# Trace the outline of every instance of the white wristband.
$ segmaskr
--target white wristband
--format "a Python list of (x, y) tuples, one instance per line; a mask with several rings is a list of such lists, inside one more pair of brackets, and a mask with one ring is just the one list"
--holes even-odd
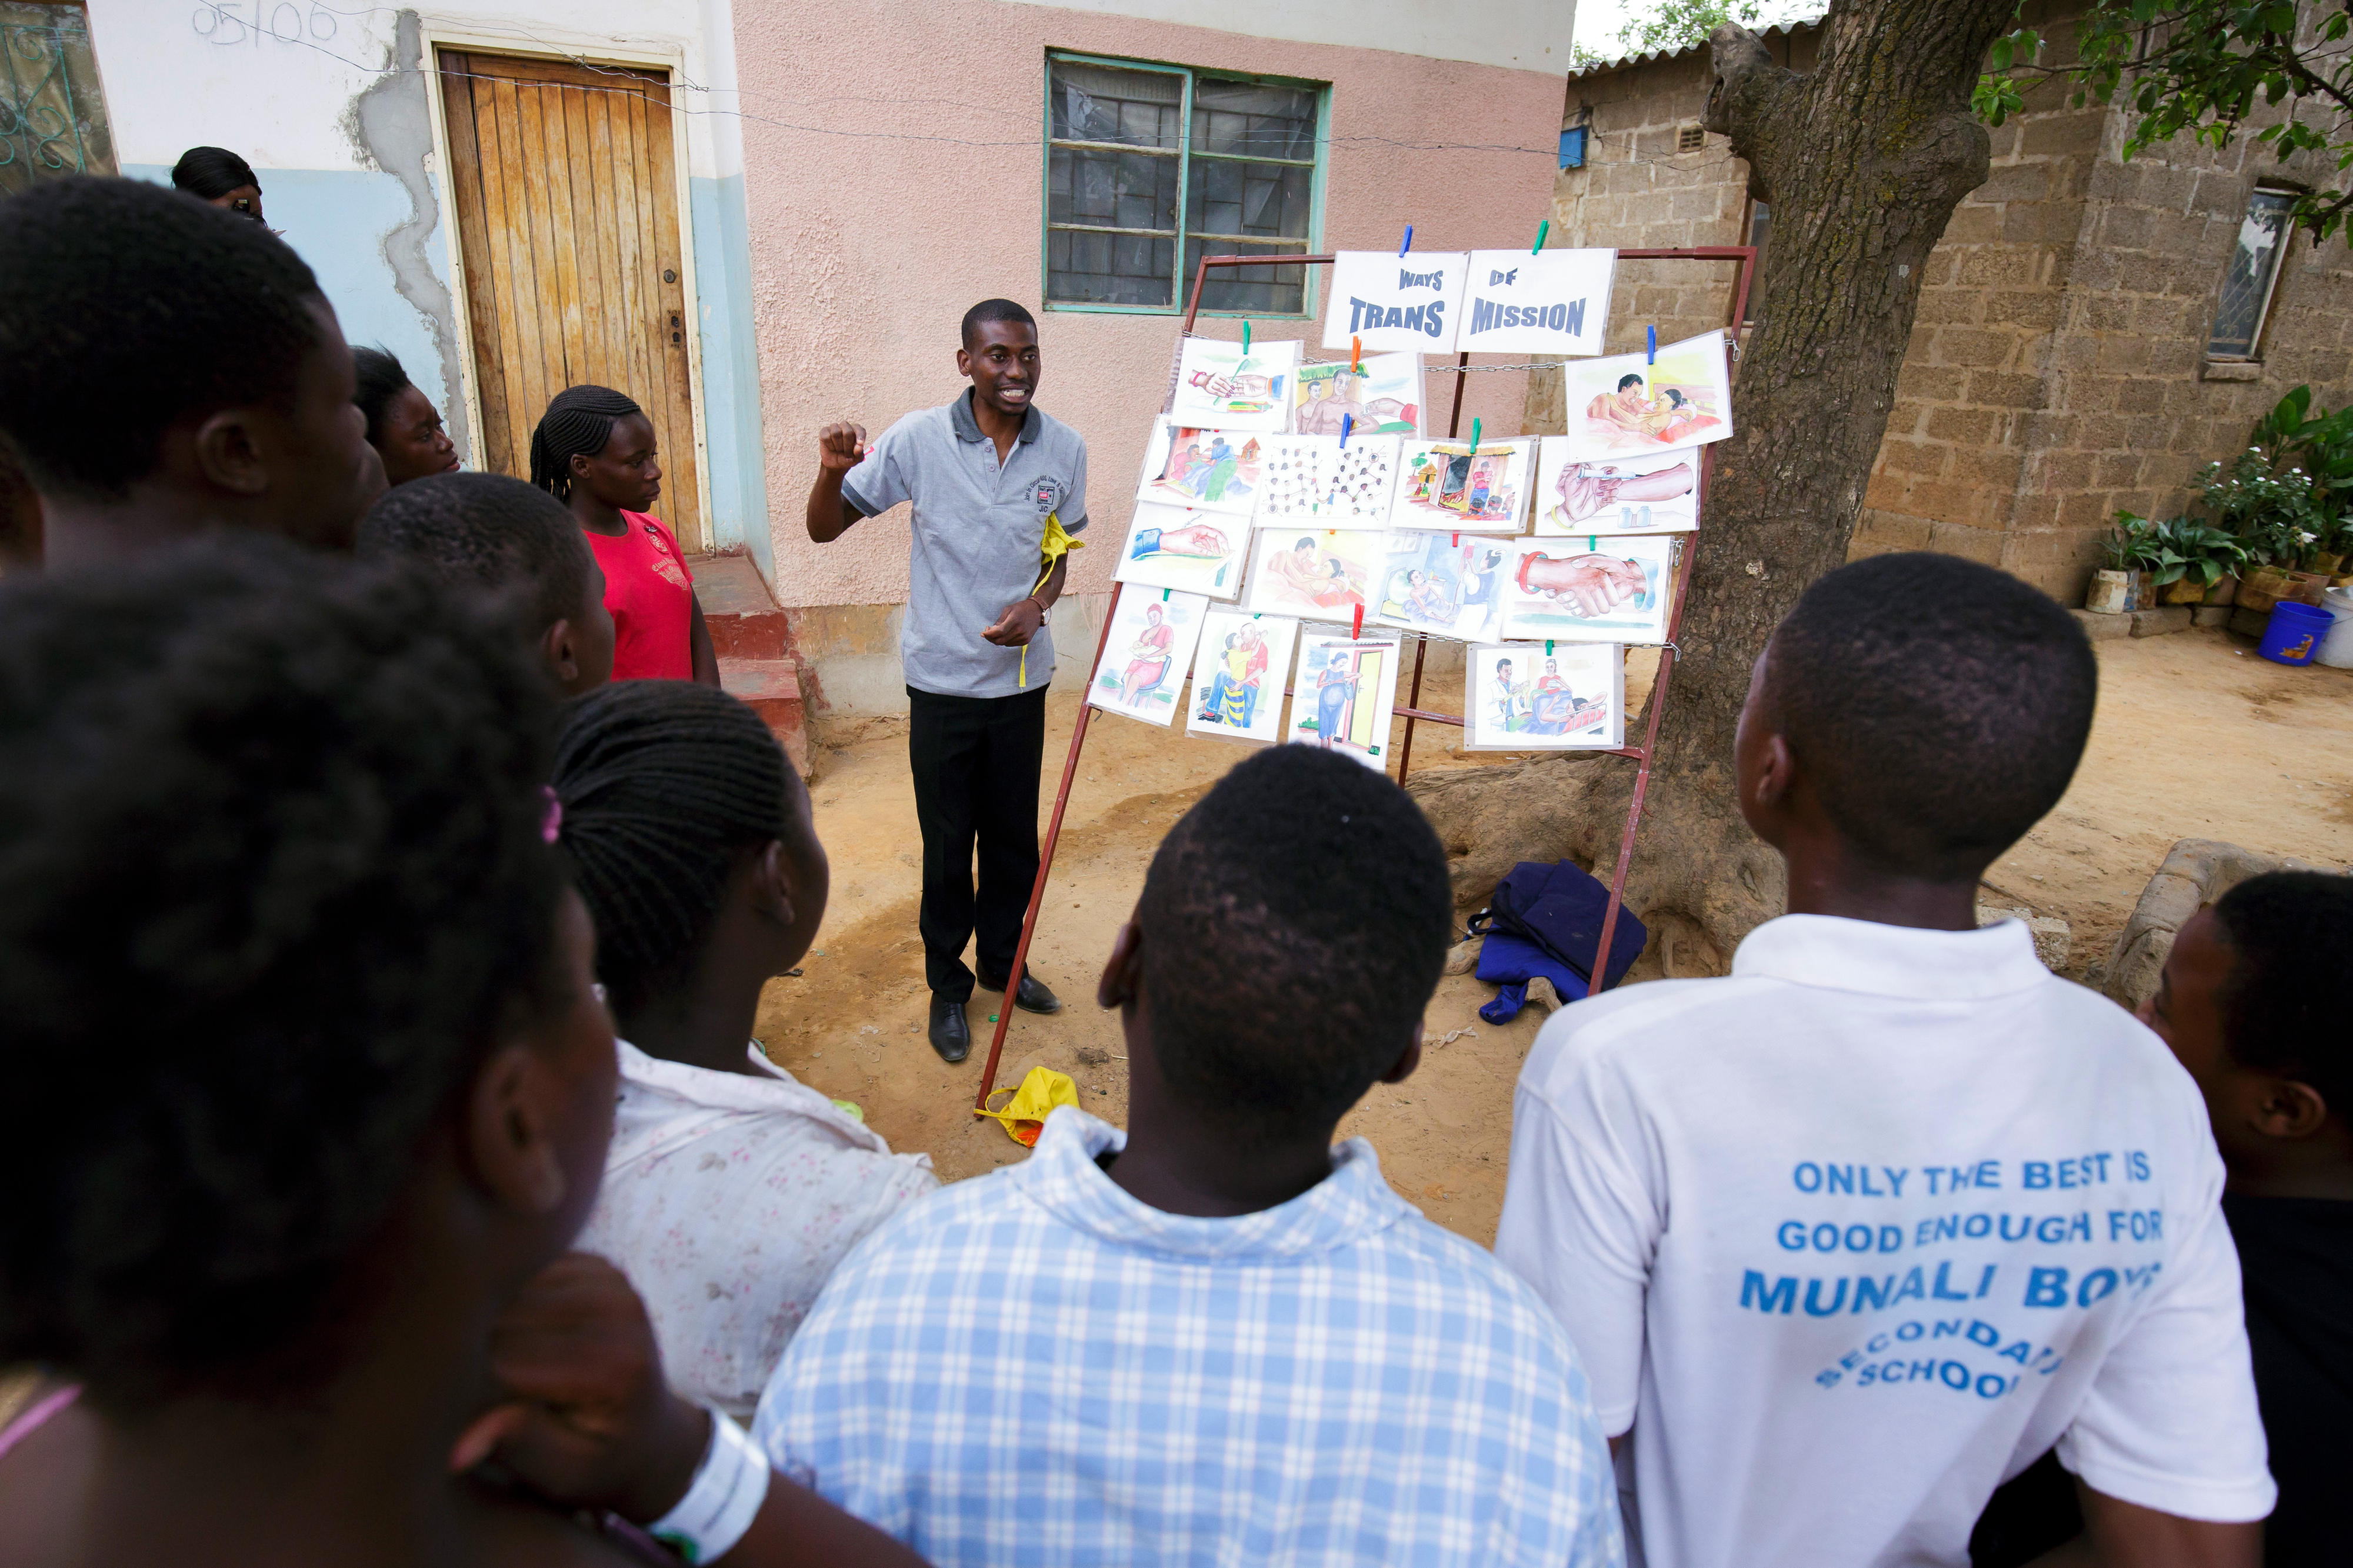
[(711, 1410), (711, 1438), (686, 1494), (668, 1513), (647, 1528), (648, 1533), (689, 1563), (708, 1563), (733, 1548), (749, 1529), (765, 1500), (771, 1470), (766, 1458), (740, 1426), (720, 1411)]

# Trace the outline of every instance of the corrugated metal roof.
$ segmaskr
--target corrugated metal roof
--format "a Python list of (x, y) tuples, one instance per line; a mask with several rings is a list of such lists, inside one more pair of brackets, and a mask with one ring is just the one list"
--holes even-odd
[[(1573, 78), (1595, 75), (1650, 63), (1681, 58), (1694, 53), (1706, 46), (1704, 40), (1677, 49), (1658, 49), (1604, 59), (1568, 73)], [(1805, 14), (1785, 19), (1758, 30), (1758, 37), (1768, 38), (1778, 36), (1789, 36), (1815, 28), (1828, 13), (1829, 5), (1825, 4)]]

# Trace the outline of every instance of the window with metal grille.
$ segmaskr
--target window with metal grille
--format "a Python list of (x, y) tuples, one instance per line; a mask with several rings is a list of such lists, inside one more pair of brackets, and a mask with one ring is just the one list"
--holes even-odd
[(1702, 150), (1704, 142), (1704, 132), (1703, 127), (1695, 123), (1684, 123), (1678, 128), (1676, 150), (1679, 153)]
[(79, 5), (27, 3), (24, 0), (0, 0), (0, 195), (22, 190), (38, 179), (79, 173), (114, 174), (118, 170), (83, 7)]
[[(1315, 250), (1324, 170), (1321, 129), (1328, 89), (1325, 84), (1215, 75), (1177, 67), (1058, 55), (1048, 57), (1045, 301), (1052, 308), (1148, 312), (1183, 310), (1201, 255), (1306, 255)], [(1218, 269), (1206, 281), (1201, 309), (1211, 313), (1307, 316), (1314, 310), (1305, 267), (1271, 265)]]
[(2289, 215), (2296, 199), (2296, 192), (2260, 189), (2253, 192), (2232, 253), (2222, 279), (2208, 352), (2210, 360), (2246, 360), (2255, 355), (2277, 279), (2279, 258), (2287, 238)]

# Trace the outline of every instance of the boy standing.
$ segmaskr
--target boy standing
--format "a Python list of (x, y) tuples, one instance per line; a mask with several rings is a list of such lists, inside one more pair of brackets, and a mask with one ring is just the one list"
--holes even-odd
[[(911, 585), (901, 646), (910, 704), (910, 756), (924, 854), (920, 923), (931, 994), (929, 1040), (944, 1061), (962, 1062), (971, 1048), (965, 1007), (976, 980), (961, 955), (976, 933), (981, 987), (1005, 988), (1039, 866), (1037, 823), (1046, 691), (1056, 657), (1047, 620), (1067, 578), (1067, 555), (1040, 584), (1041, 546), (1050, 515), (1073, 536), (1085, 528), (1086, 451), (1082, 437), (1033, 405), (1040, 367), (1034, 318), (1017, 302), (985, 300), (965, 313), (956, 366), (974, 384), (950, 405), (904, 416), (870, 447), (859, 425), (833, 424), (819, 434), (820, 469), (806, 506), (810, 539), (829, 543), (860, 519), (913, 501)], [(1025, 973), (1008, 1002), (1032, 1013), (1053, 1014), (1061, 1005), (1046, 984)], [(980, 862), (977, 898), (972, 875), (976, 840)]]
[(2353, 1473), (2353, 1051), (2346, 1035), (2353, 994), (2344, 956), (2353, 952), (2353, 877), (2277, 871), (2242, 882), (2181, 928), (2146, 1017), (2200, 1086), (2228, 1176), (2221, 1204), (2240, 1256), (2256, 1384), (2281, 1498), (2263, 1531), (2264, 1562), (2272, 1568), (2310, 1568), (2343, 1562), (2353, 1530), (2346, 1481)]
[(1630, 1440), (1637, 1548), (1654, 1568), (1823, 1564), (1966, 1564), (1968, 1531), (1996, 1485), (2052, 1447), (2078, 1479), (2100, 1561), (2251, 1563), (2272, 1499), (2231, 1241), (2218, 1205), (2223, 1175), (2194, 1085), (2147, 1029), (2095, 994), (2048, 974), (2019, 922), (1976, 930), (1975, 894), (1982, 870), (2059, 800), (2084, 747), (2097, 669), (2082, 631), (2048, 598), (1996, 570), (1937, 554), (1888, 554), (1842, 567), (1812, 585), (1759, 658), (1734, 747), (1742, 815), (1788, 861), (1790, 913), (1750, 933), (1725, 979), (1651, 983), (1565, 1008), (1545, 1027), (1522, 1072), (1498, 1254), (1554, 1306), (1591, 1367), (1603, 1429)]
[(939, 1563), (1425, 1563), (1600, 1568), (1623, 1560), (1606, 1457), (1570, 1342), (1532, 1293), (1481, 1249), (1425, 1220), (1389, 1189), (1366, 1142), (1330, 1143), (1338, 1118), (1377, 1082), (1402, 1081), (1419, 1061), (1422, 1012), (1439, 980), (1452, 920), (1445, 855), (1404, 792), (1353, 760), (1278, 745), (1239, 765), (1175, 826), (1154, 858), (1134, 919), (1119, 932), (1097, 998), (1120, 1010), (1131, 1066), (1131, 1130), (1125, 1134), (1071, 1107), (1049, 1117), (1032, 1159), (904, 1209), (847, 1259), (802, 1327), (763, 1399), (754, 1434), (776, 1465)]

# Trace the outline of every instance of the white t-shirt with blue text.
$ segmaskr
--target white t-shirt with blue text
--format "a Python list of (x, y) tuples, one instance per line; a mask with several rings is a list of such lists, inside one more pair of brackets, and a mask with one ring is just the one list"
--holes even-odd
[(1652, 1568), (1966, 1564), (1971, 1526), (1994, 1488), (2049, 1449), (2095, 1490), (2175, 1515), (2218, 1521), (2262, 1519), (2274, 1502), (2242, 1313), (2237, 1258), (2218, 1204), (2223, 1174), (2198, 1089), (2158, 1038), (2113, 1003), (2044, 971), (2021, 922), (1954, 933), (1795, 914), (1761, 925), (1740, 944), (1728, 978), (1642, 984), (1565, 1007), (1544, 1026), (1519, 1079), (1507, 1195), (1494, 1250), (1560, 1314), (1587, 1367), (1603, 1431), (1632, 1434), (1628, 1543)]

